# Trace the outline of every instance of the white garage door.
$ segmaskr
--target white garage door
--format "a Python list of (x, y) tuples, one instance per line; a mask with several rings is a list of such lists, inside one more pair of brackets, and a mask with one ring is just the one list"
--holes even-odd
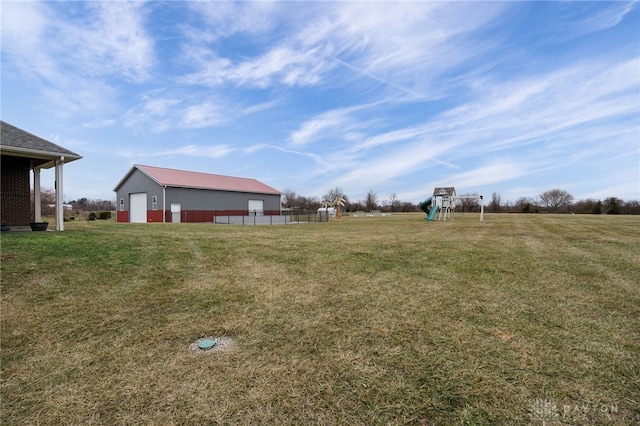
[(251, 215), (262, 216), (264, 213), (263, 200), (248, 200), (248, 207), (249, 215)]
[(137, 193), (135, 194), (130, 194), (130, 222), (135, 223), (147, 223), (147, 193)]

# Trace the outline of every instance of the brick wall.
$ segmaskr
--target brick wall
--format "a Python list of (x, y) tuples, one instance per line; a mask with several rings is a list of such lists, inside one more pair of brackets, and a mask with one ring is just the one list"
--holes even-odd
[(0, 190), (0, 219), (2, 223), (6, 223), (12, 225), (27, 225), (31, 220), (30, 177), (30, 159), (24, 158), (1, 155), (1, 167)]

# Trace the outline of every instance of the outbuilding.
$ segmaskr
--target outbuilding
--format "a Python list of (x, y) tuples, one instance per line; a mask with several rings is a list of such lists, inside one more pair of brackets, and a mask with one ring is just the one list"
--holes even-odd
[(329, 217), (333, 218), (336, 217), (336, 209), (333, 207), (322, 207), (317, 209), (317, 212), (318, 216), (322, 216)]
[(151, 222), (214, 222), (216, 216), (267, 215), (280, 215), (280, 206), (281, 192), (255, 179), (220, 175), (142, 165), (134, 165), (113, 190), (117, 193), (117, 221), (142, 223)]

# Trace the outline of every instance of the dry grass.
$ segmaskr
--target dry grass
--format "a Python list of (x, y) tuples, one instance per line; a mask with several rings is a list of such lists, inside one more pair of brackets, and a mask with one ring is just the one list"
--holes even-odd
[[(199, 224), (119, 224), (101, 221), (69, 223), (64, 233), (10, 233), (2, 236), (2, 370), (1, 419), (3, 424), (478, 424), (541, 424), (545, 414), (545, 424), (637, 424), (640, 420), (640, 218), (623, 216), (487, 215), (485, 223), (468, 214), (450, 222), (425, 222), (420, 215), (344, 219), (341, 223), (247, 227)], [(197, 355), (188, 346), (203, 336), (228, 336), (235, 342), (230, 349)], [(541, 400), (556, 404), (557, 411), (542, 413), (531, 409)]]

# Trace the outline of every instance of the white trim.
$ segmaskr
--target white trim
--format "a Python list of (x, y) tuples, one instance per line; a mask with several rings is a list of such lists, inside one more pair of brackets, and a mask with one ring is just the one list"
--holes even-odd
[(63, 174), (64, 156), (61, 156), (59, 160), (56, 161), (55, 172), (55, 183), (56, 181), (55, 190), (56, 206), (55, 211), (56, 231), (64, 231), (64, 210), (63, 203), (64, 205), (63, 192)]
[[(46, 160), (50, 160), (49, 162), (39, 166), (41, 168), (49, 168), (55, 165), (56, 162), (61, 158), (66, 162), (70, 162), (82, 158), (82, 156), (69, 152), (64, 154), (67, 157), (61, 155), (60, 153), (24, 148), (13, 147), (5, 145), (0, 145), (0, 153), (4, 155), (9, 155), (33, 159)], [(46, 165), (49, 167), (42, 167)]]
[(40, 168), (33, 168), (34, 186), (34, 222), (42, 222), (41, 209), (41, 179)]
[(163, 211), (162, 215), (163, 219), (163, 223), (167, 222), (166, 221), (166, 186), (163, 186)]

